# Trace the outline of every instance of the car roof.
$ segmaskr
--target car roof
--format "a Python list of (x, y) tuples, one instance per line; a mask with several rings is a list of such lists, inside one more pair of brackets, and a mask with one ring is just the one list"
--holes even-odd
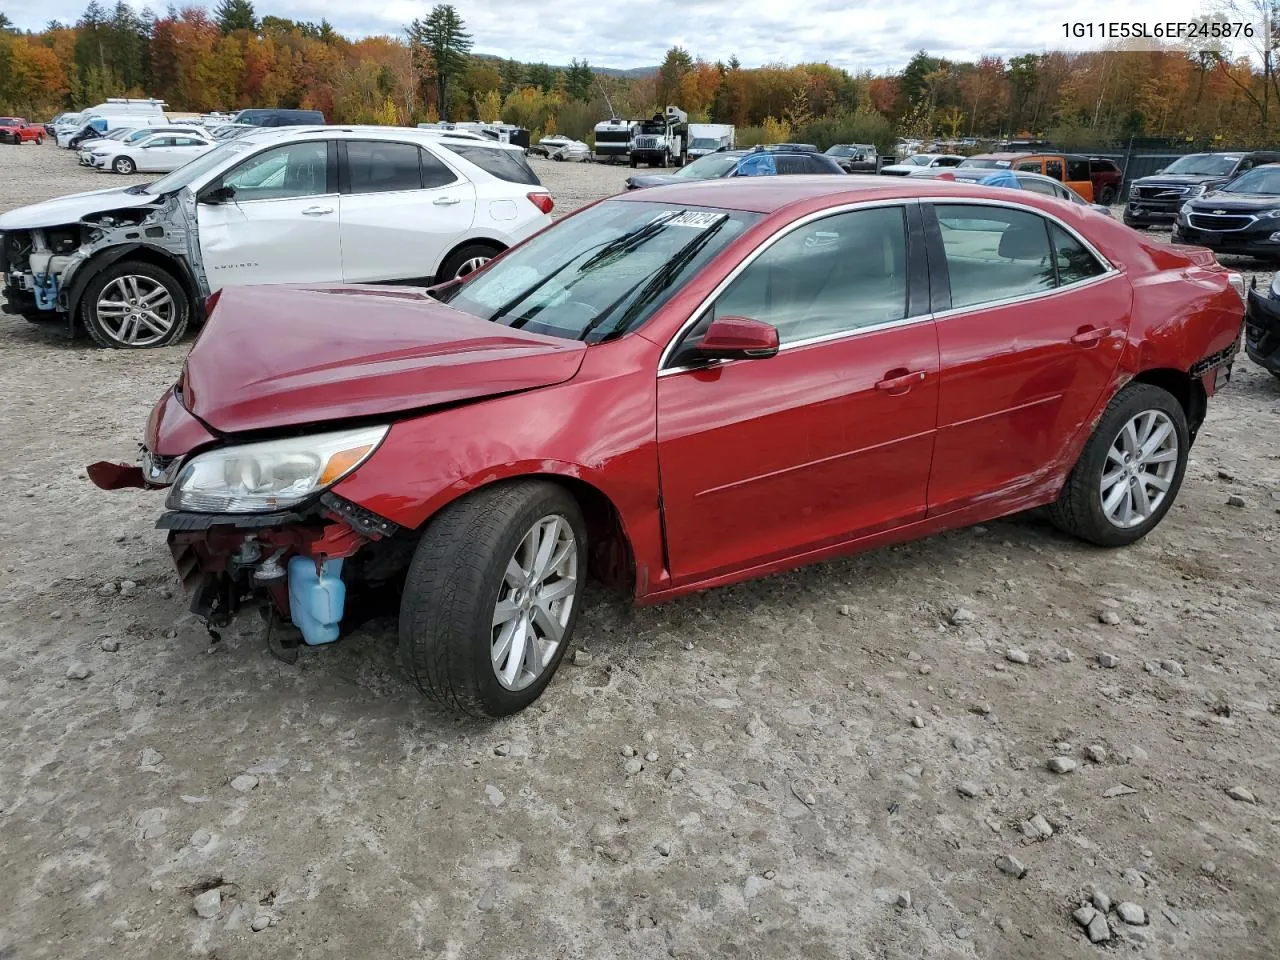
[(794, 205), (825, 198), (833, 205), (874, 200), (911, 199), (934, 196), (941, 190), (963, 197), (993, 199), (1007, 201), (1011, 192), (1007, 187), (989, 187), (925, 177), (834, 176), (828, 174), (691, 180), (685, 183), (663, 185), (619, 195), (615, 199), (630, 202), (646, 201), (669, 202), (770, 214)]

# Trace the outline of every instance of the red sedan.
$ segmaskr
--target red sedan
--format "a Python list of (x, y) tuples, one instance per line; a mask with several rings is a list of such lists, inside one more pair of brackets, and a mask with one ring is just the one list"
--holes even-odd
[(540, 695), (570, 644), (588, 571), (645, 603), (1046, 505), (1060, 527), (1100, 546), (1128, 545), (1153, 529), (1172, 506), (1208, 399), (1228, 379), (1242, 329), (1244, 284), (1203, 250), (1163, 245), (1082, 207), (1029, 193), (910, 179), (791, 177), (659, 187), (605, 200), (562, 220), (467, 278), (429, 290), (339, 286), (224, 288), (176, 383), (151, 413), (141, 468), (97, 463), (90, 471), (98, 485), (170, 487), (161, 521), (196, 611), (215, 627), (249, 604), (298, 629), (306, 643), (332, 642), (351, 621), (347, 600), (380, 584), (399, 592), (401, 653), (422, 690), (463, 711), (497, 717), (524, 708)]

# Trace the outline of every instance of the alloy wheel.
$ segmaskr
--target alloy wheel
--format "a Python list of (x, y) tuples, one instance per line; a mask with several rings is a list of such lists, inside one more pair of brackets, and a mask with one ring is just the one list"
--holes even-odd
[(1168, 493), (1177, 468), (1179, 455), (1177, 430), (1169, 416), (1160, 410), (1148, 410), (1137, 414), (1125, 423), (1107, 451), (1099, 488), (1103, 513), (1112, 525), (1125, 529), (1136, 527), (1148, 520), (1160, 507)]
[(499, 683), (508, 690), (519, 691), (536, 682), (555, 659), (570, 620), (579, 587), (578, 566), (578, 547), (572, 526), (564, 515), (543, 516), (527, 531), (507, 564), (492, 618), (491, 662)]
[(464, 261), (459, 267), (454, 278), (459, 278), (467, 276), (483, 267), (492, 258), (485, 256), (477, 256)]
[(152, 345), (161, 341), (170, 333), (177, 316), (178, 308), (169, 290), (162, 284), (150, 277), (126, 274), (113, 280), (103, 288), (95, 305), (98, 320), (103, 331), (112, 339), (124, 345), (139, 347)]

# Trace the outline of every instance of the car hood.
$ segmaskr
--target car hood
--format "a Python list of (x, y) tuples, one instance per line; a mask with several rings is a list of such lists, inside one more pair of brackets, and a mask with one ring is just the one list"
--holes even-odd
[(670, 175), (637, 175), (628, 178), (626, 182), (630, 188), (643, 188), (657, 186), (695, 182), (687, 177), (678, 177)]
[(14, 209), (0, 215), (0, 231), (58, 226), (75, 223), (85, 216), (96, 213), (150, 205), (158, 201), (155, 195), (144, 193), (128, 193), (130, 187), (124, 186), (70, 195)]
[(1212, 191), (1190, 201), (1194, 210), (1200, 211), (1221, 209), (1234, 212), (1247, 212), (1280, 208), (1280, 195), (1257, 195), (1219, 191)]
[(1158, 174), (1137, 179), (1132, 183), (1144, 186), (1191, 186), (1224, 181), (1229, 178), (1222, 175), (1173, 175)]
[(535, 334), (485, 321), (442, 304), (421, 289), (374, 286), (271, 286), (224, 287), (184, 366), (181, 391), (185, 408), (215, 431), (226, 434), (389, 415), (549, 386), (572, 379), (581, 365), (587, 347), (583, 342)]

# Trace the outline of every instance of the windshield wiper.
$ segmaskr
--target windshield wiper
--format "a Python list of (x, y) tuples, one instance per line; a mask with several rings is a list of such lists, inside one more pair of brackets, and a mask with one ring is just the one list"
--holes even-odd
[[(580, 270), (586, 270), (597, 265), (605, 258), (614, 253), (632, 250), (649, 239), (663, 228), (671, 217), (664, 217), (605, 243), (587, 260), (580, 265)], [(488, 319), (494, 322), (505, 316), (517, 305), (531, 296), (574, 263), (578, 259), (593, 248), (588, 248), (558, 267), (531, 287), (521, 292), (500, 306)], [(510, 324), (512, 328), (519, 329), (535, 315), (531, 313)], [(687, 211), (680, 211), (677, 216)]]
[(679, 274), (726, 224), (729, 218), (726, 214), (719, 222), (705, 229), (676, 252), (647, 282), (643, 280), (632, 286), (594, 318), (583, 331), (579, 338), (585, 341), (644, 282), (644, 288), (623, 314), (614, 328), (602, 335), (597, 342), (602, 342), (623, 331), (638, 312), (656, 296), (670, 285)]

